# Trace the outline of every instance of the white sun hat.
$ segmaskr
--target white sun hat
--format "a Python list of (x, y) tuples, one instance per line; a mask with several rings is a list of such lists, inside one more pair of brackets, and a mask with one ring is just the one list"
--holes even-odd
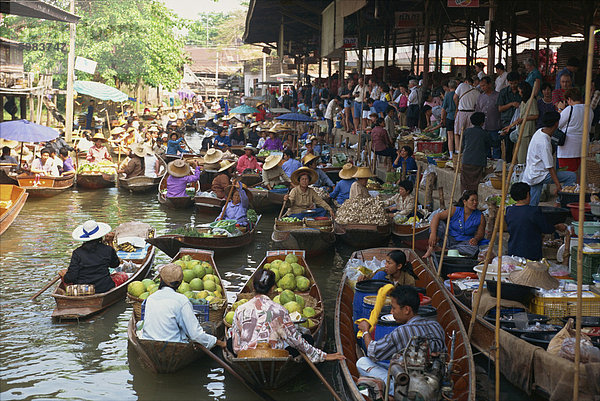
[(111, 231), (110, 225), (92, 220), (89, 220), (84, 223), (80, 225), (72, 232), (72, 236), (75, 240), (84, 242), (94, 240), (102, 237), (107, 234)]

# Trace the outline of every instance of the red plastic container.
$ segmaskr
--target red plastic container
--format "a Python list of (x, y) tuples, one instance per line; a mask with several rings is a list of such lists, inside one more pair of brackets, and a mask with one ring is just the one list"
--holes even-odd
[(442, 153), (443, 149), (443, 146), (444, 142), (440, 141), (420, 141), (422, 142), (417, 142), (417, 151), (420, 152), (438, 153)]
[[(567, 206), (570, 210), (574, 220), (578, 220), (579, 218), (579, 203), (571, 203), (567, 204)], [(591, 207), (590, 203), (585, 203), (585, 212), (591, 212)]]

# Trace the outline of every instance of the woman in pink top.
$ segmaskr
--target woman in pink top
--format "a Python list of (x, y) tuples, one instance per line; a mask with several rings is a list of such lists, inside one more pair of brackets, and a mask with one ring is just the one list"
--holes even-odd
[(98, 163), (105, 160), (112, 161), (112, 158), (107, 149), (102, 143), (108, 141), (102, 134), (98, 133), (92, 138), (94, 145), (88, 149), (87, 161), (91, 163)]
[(244, 148), (245, 154), (241, 156), (238, 160), (236, 169), (239, 175), (243, 174), (245, 170), (249, 169), (251, 170), (262, 171), (262, 168), (254, 155), (255, 148), (251, 144), (247, 144)]

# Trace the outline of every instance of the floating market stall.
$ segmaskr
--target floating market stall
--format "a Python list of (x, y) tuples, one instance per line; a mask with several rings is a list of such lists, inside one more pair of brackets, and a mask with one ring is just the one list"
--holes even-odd
[(46, 198), (55, 196), (70, 188), (74, 185), (75, 176), (73, 175), (61, 177), (45, 176), (31, 175), (25, 173), (17, 176), (18, 182), (20, 187), (24, 188), (31, 197), (40, 198)]
[(297, 249), (304, 250), (309, 256), (313, 256), (321, 254), (332, 248), (336, 240), (331, 219), (326, 218), (318, 219), (307, 219), (299, 221), (299, 225), (287, 224), (283, 221), (276, 220), (273, 227), (273, 232), (271, 238), (278, 249)]
[(104, 160), (97, 163), (81, 163), (77, 169), (76, 176), (76, 182), (78, 187), (89, 189), (97, 189), (106, 188), (114, 186), (117, 180), (117, 165), (109, 161)]
[(334, 232), (341, 240), (351, 246), (358, 248), (382, 246), (388, 245), (391, 235), (391, 224), (388, 220), (386, 213), (381, 202), (372, 197), (367, 198), (358, 198), (346, 200), (342, 206), (337, 210), (334, 226)]

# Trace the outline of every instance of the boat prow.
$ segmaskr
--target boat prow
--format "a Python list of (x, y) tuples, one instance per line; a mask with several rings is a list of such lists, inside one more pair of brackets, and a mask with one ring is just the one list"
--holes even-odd
[(6, 184), (0, 184), (0, 235), (2, 235), (10, 226), (19, 214), (25, 203), (28, 197), (28, 194), (25, 189), (14, 185)]

